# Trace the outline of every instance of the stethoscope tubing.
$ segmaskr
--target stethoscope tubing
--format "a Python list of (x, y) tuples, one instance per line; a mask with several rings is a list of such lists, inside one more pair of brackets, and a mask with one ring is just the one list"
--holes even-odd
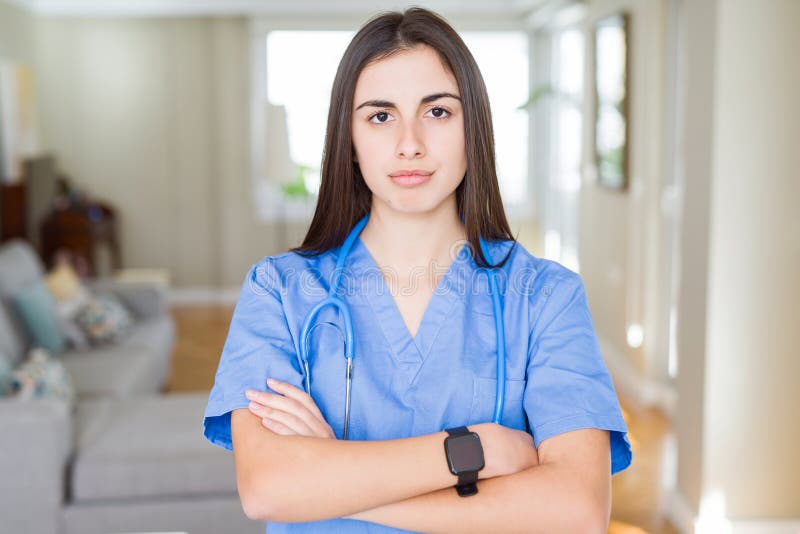
[[(328, 296), (315, 305), (308, 314), (301, 329), (298, 359), (304, 374), (304, 389), (307, 394), (311, 396), (311, 375), (308, 357), (310, 344), (309, 337), (314, 328), (322, 323), (312, 326), (320, 312), (329, 305), (341, 312), (344, 324), (344, 352), (346, 366), (345, 418), (343, 432), (343, 439), (348, 440), (348, 435), (354, 353), (355, 349), (352, 319), (349, 308), (345, 302), (337, 295), (345, 261), (356, 239), (368, 221), (368, 213), (353, 228), (340, 249), (329, 291)], [(505, 368), (506, 352), (502, 303), (494, 269), (488, 268), (487, 276), (493, 303), (497, 350), (497, 376), (496, 395), (493, 422), (500, 424), (504, 407), (505, 387)], [(483, 256), (490, 261), (490, 256), (484, 240), (479, 238)], [(336, 327), (341, 335), (341, 329), (330, 323)]]

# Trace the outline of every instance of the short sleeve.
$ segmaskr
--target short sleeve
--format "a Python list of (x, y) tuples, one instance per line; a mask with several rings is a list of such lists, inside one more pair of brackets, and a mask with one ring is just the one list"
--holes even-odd
[(271, 377), (302, 388), (302, 380), (295, 349), (282, 306), (280, 278), (268, 256), (250, 268), (243, 283), (234, 311), (204, 415), (204, 435), (212, 443), (232, 451), (230, 420), (232, 410), (248, 407), (249, 401), (244, 394), (246, 389), (267, 391), (266, 378)]
[(546, 282), (538, 294), (546, 300), (531, 329), (524, 406), (536, 448), (545, 439), (569, 431), (585, 428), (607, 429), (610, 435), (611, 475), (628, 468), (633, 458), (626, 426), (612, 380), (601, 355), (582, 280), (578, 274), (570, 271), (552, 283)]

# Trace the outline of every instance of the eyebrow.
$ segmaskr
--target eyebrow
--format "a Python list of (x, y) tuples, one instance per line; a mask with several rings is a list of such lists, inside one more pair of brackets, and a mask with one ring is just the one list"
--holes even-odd
[[(420, 100), (420, 104), (428, 103), (442, 98), (449, 97), (461, 101), (461, 97), (448, 92), (439, 92), (424, 97)], [(364, 102), (357, 107), (355, 111), (367, 106), (374, 107), (397, 108), (396, 104), (389, 101), (381, 100), (370, 100)]]

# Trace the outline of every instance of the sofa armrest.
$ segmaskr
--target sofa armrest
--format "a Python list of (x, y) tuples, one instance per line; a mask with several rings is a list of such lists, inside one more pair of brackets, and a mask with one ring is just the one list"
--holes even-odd
[(70, 404), (60, 399), (39, 399), (17, 400), (13, 398), (0, 398), (0, 474), (0, 516), (3, 530), (10, 532), (56, 532), (60, 519), (60, 509), (65, 499), (65, 480), (73, 448), (72, 408)]
[(117, 296), (139, 319), (156, 316), (167, 312), (168, 307), (166, 291), (160, 286), (152, 283), (135, 281), (128, 282), (116, 281), (107, 277), (88, 281), (86, 285), (90, 289), (109, 291)]

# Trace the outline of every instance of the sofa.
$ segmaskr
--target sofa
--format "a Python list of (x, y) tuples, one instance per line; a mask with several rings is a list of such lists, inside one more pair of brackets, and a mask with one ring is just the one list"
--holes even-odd
[[(75, 402), (50, 397), (26, 399), (0, 396), (0, 532), (74, 534), (173, 531), (195, 534), (264, 532), (264, 523), (250, 520), (244, 515), (238, 495), (232, 454), (208, 442), (202, 435), (202, 420), (208, 392), (164, 394), (176, 332), (162, 290), (151, 284), (94, 280), (89, 287), (113, 292), (133, 314), (134, 322), (128, 335), (116, 344), (97, 346), (85, 351), (67, 350), (58, 355), (71, 379), (75, 393)], [(0, 351), (15, 364), (25, 359), (32, 342), (10, 300), (15, 290), (45, 275), (45, 269), (34, 249), (25, 241), (17, 239), (0, 246)]]

